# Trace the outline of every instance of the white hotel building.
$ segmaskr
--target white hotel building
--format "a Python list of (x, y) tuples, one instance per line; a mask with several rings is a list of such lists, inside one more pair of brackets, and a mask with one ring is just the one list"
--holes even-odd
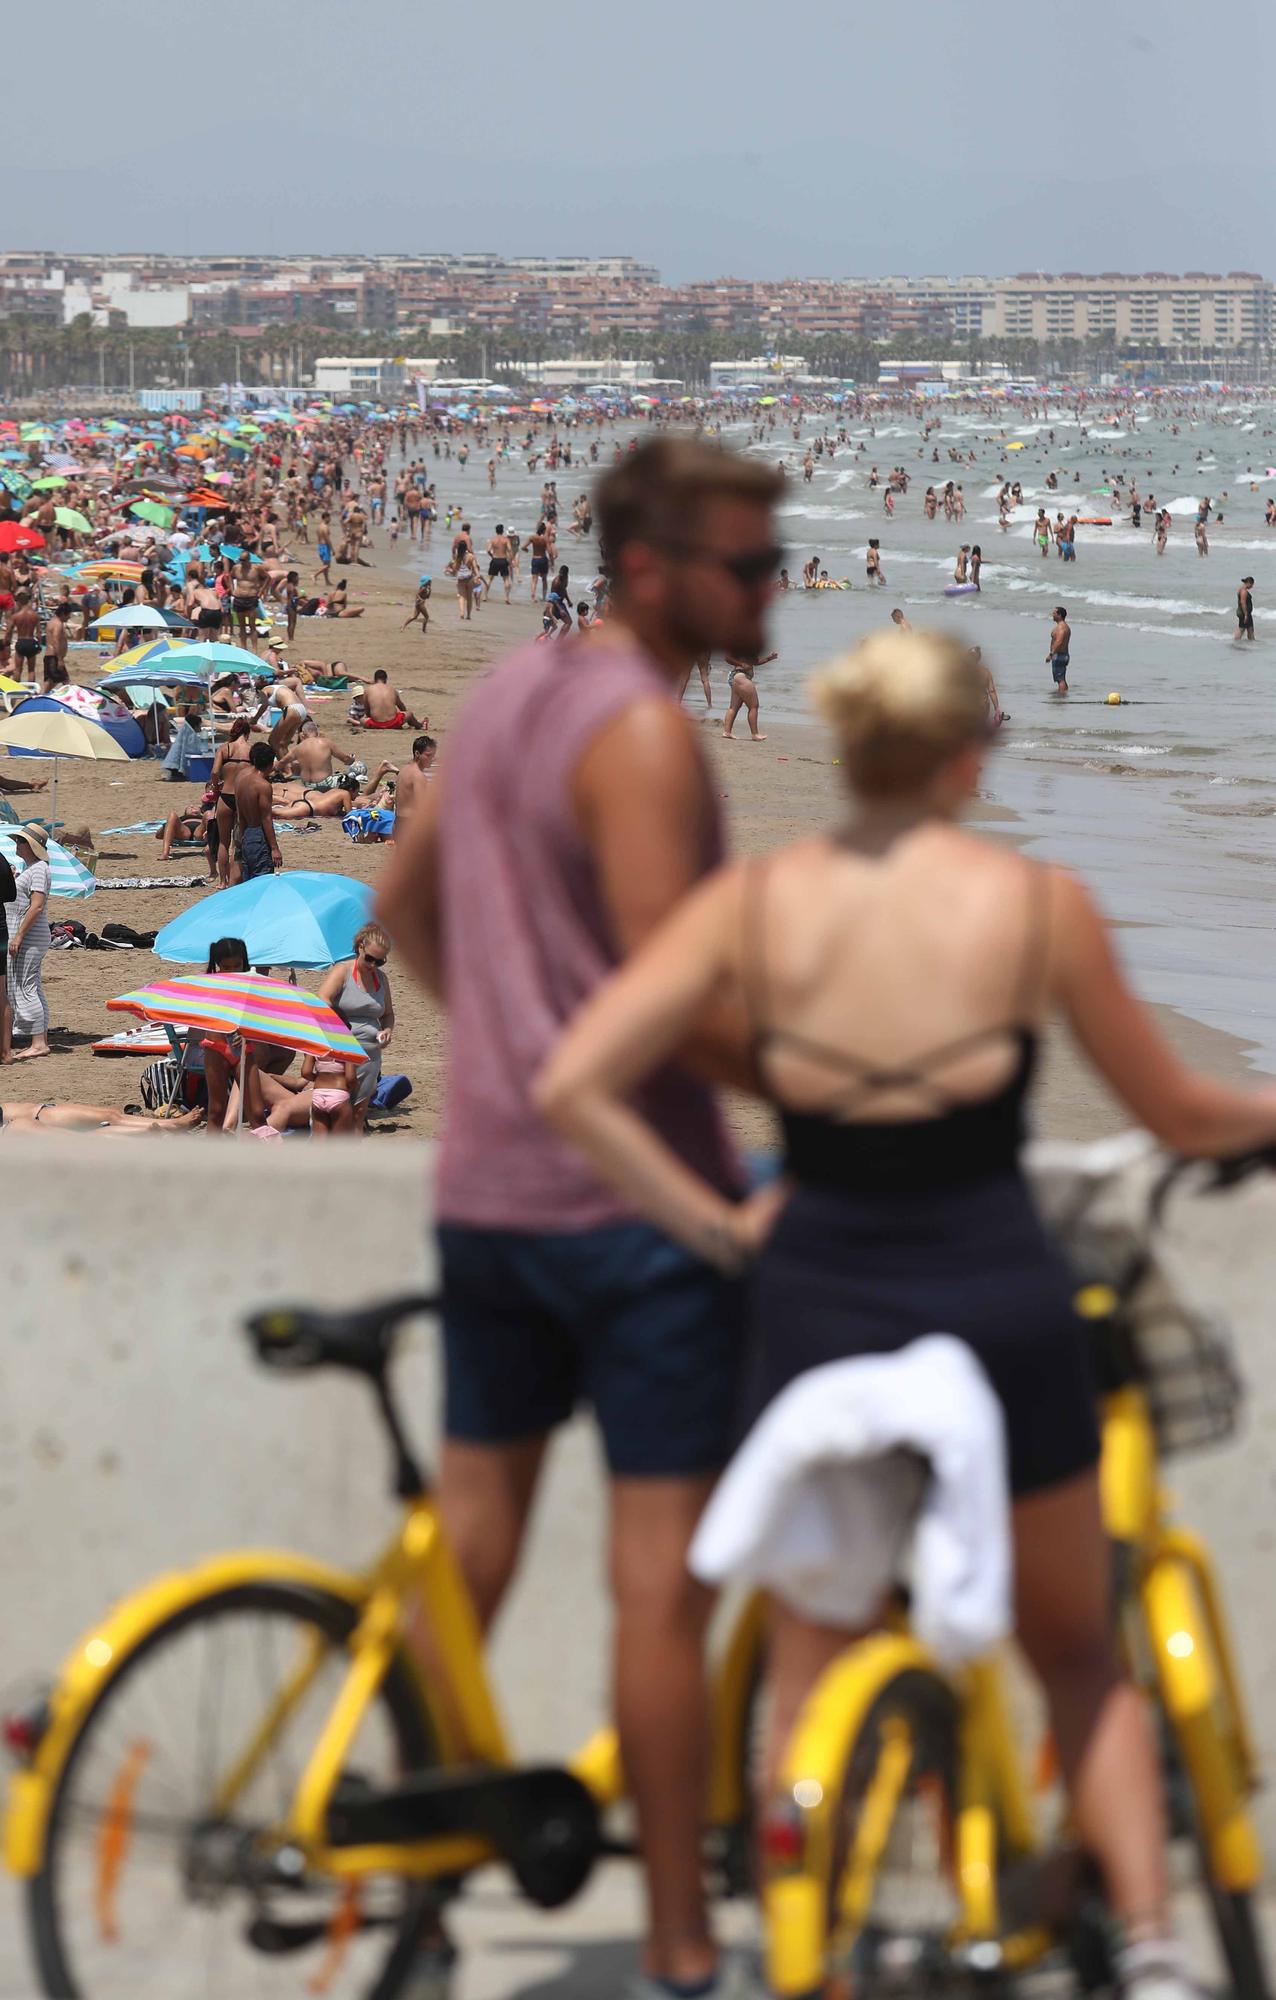
[(862, 280), (866, 288), (893, 293), (916, 304), (947, 311), (955, 338), (1019, 338), (1044, 341), (1107, 339), (1120, 348), (1134, 345), (1187, 354), (1249, 350), (1269, 346), (1276, 331), (1275, 286), (1255, 273), (1150, 273), (1054, 274), (1036, 272), (1007, 277), (885, 277)]

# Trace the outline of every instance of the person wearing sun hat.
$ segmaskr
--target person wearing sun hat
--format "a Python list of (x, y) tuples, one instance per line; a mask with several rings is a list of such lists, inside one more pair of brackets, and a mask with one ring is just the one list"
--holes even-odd
[(40, 978), (43, 959), (52, 941), (47, 912), (51, 875), (45, 830), (38, 823), (28, 823), (13, 837), (21, 867), (15, 878), (15, 896), (11, 908), (8, 945), (8, 985), (14, 1032), (30, 1036), (28, 1047), (14, 1052), (14, 1062), (48, 1055), (48, 1009)]

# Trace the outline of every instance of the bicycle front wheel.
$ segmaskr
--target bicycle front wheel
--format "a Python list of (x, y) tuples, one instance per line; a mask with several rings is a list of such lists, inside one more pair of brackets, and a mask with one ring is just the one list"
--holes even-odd
[[(358, 1608), (334, 1594), (265, 1580), (212, 1593), (156, 1627), (105, 1685), (72, 1748), (52, 1801), (44, 1862), (29, 1886), (29, 1915), (43, 1990), (55, 2000), (177, 2000), (188, 1995), (289, 1997), (312, 1990), (335, 2000), (392, 2000), (414, 1969), (423, 1931), (437, 1903), (428, 1886), (391, 1876), (362, 1878), (352, 1886), (314, 1877), (281, 1852), (278, 1830), (345, 1675)], [(438, 1760), (418, 1688), (406, 1664), (393, 1667), (359, 1727), (340, 1785), (379, 1788)]]

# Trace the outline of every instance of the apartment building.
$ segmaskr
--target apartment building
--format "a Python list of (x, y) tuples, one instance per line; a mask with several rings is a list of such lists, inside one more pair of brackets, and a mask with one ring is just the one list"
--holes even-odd
[(1044, 344), (1103, 340), (1119, 350), (1159, 354), (1188, 362), (1259, 353), (1276, 343), (1276, 287), (1254, 272), (1045, 273), (760, 280), (727, 276), (670, 287), (652, 266), (626, 256), (506, 258), (490, 250), (454, 254), (169, 257), (146, 253), (91, 257), (50, 252), (0, 252), (0, 317), (63, 321), (87, 309), (99, 324), (255, 327), (326, 324), (362, 334), (372, 329), (406, 333), (444, 325), (485, 335), (513, 335), (548, 352), (570, 353), (582, 339), (607, 339), (619, 351), (652, 352), (662, 334), (716, 332), (767, 348), (800, 347), (829, 338), (887, 343), (899, 353), (921, 340), (1020, 339)]
[(1118, 347), (1153, 347), (1166, 350), (1227, 352), (1269, 344), (1274, 332), (1273, 285), (1254, 272), (1184, 273), (1020, 273), (1012, 277), (888, 277), (862, 280), (865, 287), (945, 314), (955, 338), (1016, 338), (1044, 342), (1105, 338)]

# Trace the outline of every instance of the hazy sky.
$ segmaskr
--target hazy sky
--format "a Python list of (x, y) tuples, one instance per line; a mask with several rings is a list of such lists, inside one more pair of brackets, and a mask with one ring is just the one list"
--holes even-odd
[(633, 253), (671, 277), (1184, 268), (1276, 270), (1276, 121), (1264, 102), (1276, 65), (1274, 0), (836, 0), (798, 6), (699, 0), (486, 0), (472, 8), (426, 0), (224, 0), (210, 7), (140, 0), (58, 0), (54, 9), (6, 9), (6, 74), (33, 79), (33, 115), (17, 122), (0, 246), (171, 251), (493, 250), (508, 254)]

